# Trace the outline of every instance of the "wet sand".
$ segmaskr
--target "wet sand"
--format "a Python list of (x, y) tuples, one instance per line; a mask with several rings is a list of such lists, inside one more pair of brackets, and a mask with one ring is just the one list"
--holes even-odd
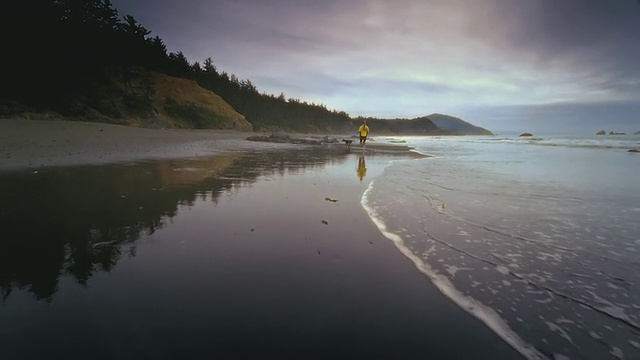
[[(6, 299), (0, 312), (0, 334), (9, 346), (2, 347), (9, 358), (87, 358), (281, 358), (480, 359), (517, 359), (521, 356), (476, 319), (447, 299), (379, 232), (359, 202), (370, 180), (382, 172), (388, 161), (407, 157), (375, 151), (365, 156), (367, 172), (358, 171), (361, 152), (309, 147), (280, 148), (270, 145), (245, 145), (242, 133), (145, 130), (87, 123), (65, 124), (42, 123), (29, 125), (28, 141), (3, 129), (25, 125), (4, 124), (0, 133), (4, 170), (23, 167), (25, 162), (51, 158), (54, 165), (91, 164), (120, 160), (164, 159), (96, 174), (93, 169), (73, 171), (43, 167), (37, 177), (26, 172), (13, 178), (10, 171), (0, 175), (0, 191), (18, 194), (2, 199), (6, 204), (14, 198), (27, 210), (55, 203), (45, 195), (57, 192), (56, 198), (82, 203), (79, 189), (102, 194), (88, 213), (122, 214), (122, 199), (132, 202), (131, 214), (152, 210), (158, 188), (166, 198), (175, 190), (174, 210), (160, 209), (157, 214), (171, 214), (169, 224), (137, 239), (135, 256), (121, 256), (111, 271), (96, 274), (88, 280), (89, 288), (73, 285), (72, 276), (60, 275), (58, 290), (44, 307), (29, 297), (29, 287), (24, 284)], [(60, 179), (42, 194), (24, 198), (48, 179)], [(113, 228), (130, 228), (126, 220), (108, 221)], [(66, 212), (71, 227), (77, 217), (71, 205)], [(150, 176), (152, 183), (141, 185), (143, 174), (164, 174)], [(80, 188), (66, 179), (87, 179)], [(138, 179), (127, 190), (122, 184), (132, 178)], [(30, 220), (31, 227), (39, 227), (39, 221)], [(15, 225), (16, 221), (5, 216), (7, 222)], [(238, 154), (230, 160), (229, 152)]]

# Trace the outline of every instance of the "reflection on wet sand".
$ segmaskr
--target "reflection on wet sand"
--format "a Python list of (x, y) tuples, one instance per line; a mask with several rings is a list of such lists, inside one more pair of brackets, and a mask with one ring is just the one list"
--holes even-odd
[(366, 166), (365, 157), (364, 155), (360, 155), (358, 159), (358, 166), (356, 171), (360, 181), (364, 181), (363, 180), (366, 174), (367, 169)]
[(4, 298), (0, 303), (0, 334), (3, 356), (13, 359), (304, 358), (415, 358), (425, 354), (437, 359), (515, 359), (514, 351), (481, 324), (429, 286), (423, 275), (380, 233), (359, 203), (371, 180), (384, 172), (389, 158), (367, 153), (367, 178), (362, 182), (352, 175), (359, 155), (345, 153), (344, 149), (287, 147), (285, 152), (280, 149), (187, 161), (167, 161), (105, 166), (41, 169), (37, 172), (0, 172), (0, 285)]
[(14, 289), (26, 290), (38, 299), (51, 300), (56, 292), (60, 275), (70, 275), (85, 286), (95, 272), (111, 270), (122, 256), (136, 256), (136, 240), (144, 234), (152, 234), (176, 214), (180, 205), (191, 205), (204, 194), (215, 202), (219, 194), (239, 186), (248, 186), (260, 176), (282, 175), (288, 172), (297, 172), (344, 160), (344, 154), (313, 148), (296, 151), (270, 151), (254, 154), (242, 153), (195, 160), (178, 160), (136, 163), (127, 165), (87, 166), (43, 169), (38, 172), (26, 171), (0, 173), (0, 290), (5, 301)]

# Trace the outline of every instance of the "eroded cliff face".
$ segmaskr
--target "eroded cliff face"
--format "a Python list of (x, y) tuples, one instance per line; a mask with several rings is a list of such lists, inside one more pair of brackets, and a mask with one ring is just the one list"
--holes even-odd
[(188, 127), (222, 129), (231, 129), (239, 131), (253, 131), (253, 126), (245, 117), (237, 112), (224, 100), (218, 95), (199, 86), (196, 81), (157, 73), (153, 75), (155, 92), (153, 96), (154, 109), (163, 120), (171, 122), (177, 127)]

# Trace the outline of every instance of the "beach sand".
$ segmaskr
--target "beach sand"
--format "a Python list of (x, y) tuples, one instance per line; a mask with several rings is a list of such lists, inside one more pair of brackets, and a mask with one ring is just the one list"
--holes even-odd
[(146, 159), (184, 158), (211, 155), (221, 152), (238, 150), (247, 146), (244, 140), (249, 134), (243, 132), (219, 130), (148, 129), (101, 123), (72, 121), (44, 120), (0, 119), (0, 169), (70, 165), (99, 164)]
[[(16, 224), (23, 220), (33, 230), (50, 223), (50, 212), (58, 211), (57, 220), (76, 234), (96, 228), (123, 229), (139, 223), (164, 222), (152, 231), (145, 225), (135, 243), (135, 256), (120, 256), (111, 270), (93, 274), (88, 287), (74, 286), (69, 276), (54, 274), (58, 284), (44, 307), (24, 283), (5, 299), (0, 314), (0, 332), (9, 358), (84, 358), (281, 358), (472, 359), (520, 359), (519, 354), (481, 323), (445, 297), (378, 230), (359, 203), (368, 184), (391, 160), (410, 158), (405, 154), (370, 151), (366, 156), (366, 174), (357, 171), (362, 152), (335, 148), (248, 143), (243, 140), (248, 134), (215, 131), (159, 130), (137, 129), (104, 124), (2, 120), (0, 126), (1, 169), (0, 184), (5, 210), (0, 219), (15, 241), (23, 229)], [(0, 275), (8, 278), (33, 251), (0, 242), (8, 266), (0, 267)], [(130, 166), (81, 167), (68, 165), (94, 165), (128, 161)], [(65, 234), (47, 233), (49, 241), (64, 244)], [(171, 204), (151, 215), (158, 199), (161, 188), (163, 202)], [(90, 206), (81, 200), (95, 194)], [(123, 208), (123, 199), (131, 203), (131, 209)], [(35, 176), (31, 170), (34, 166), (41, 170)], [(71, 179), (83, 179), (82, 187)], [(99, 214), (112, 214), (109, 220)], [(45, 209), (55, 202), (55, 209)]]

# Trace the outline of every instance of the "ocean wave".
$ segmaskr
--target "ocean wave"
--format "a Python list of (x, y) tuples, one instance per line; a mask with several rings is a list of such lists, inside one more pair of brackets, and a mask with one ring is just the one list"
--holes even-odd
[(507, 324), (496, 311), (471, 297), (466, 296), (455, 288), (448, 278), (439, 274), (420, 258), (414, 254), (401, 237), (388, 230), (385, 223), (370, 202), (369, 194), (375, 182), (375, 178), (370, 184), (362, 197), (361, 204), (370, 217), (384, 236), (391, 240), (401, 253), (414, 263), (417, 269), (427, 276), (436, 287), (446, 296), (463, 309), (484, 323), (505, 341), (526, 358), (532, 360), (540, 360), (548, 358), (532, 346), (521, 339)]

